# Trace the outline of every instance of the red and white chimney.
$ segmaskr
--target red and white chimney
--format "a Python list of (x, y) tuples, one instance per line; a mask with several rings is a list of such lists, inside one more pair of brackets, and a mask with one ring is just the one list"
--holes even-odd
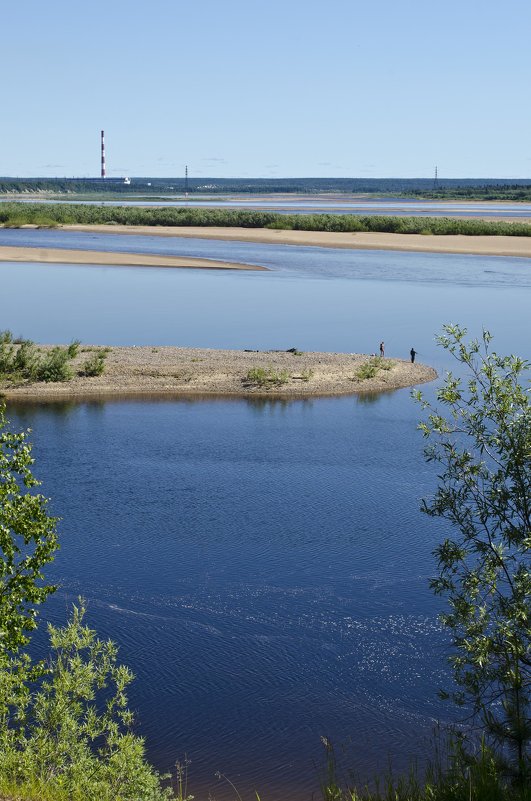
[(106, 175), (105, 152), (105, 147), (104, 130), (101, 130), (101, 179), (105, 179)]

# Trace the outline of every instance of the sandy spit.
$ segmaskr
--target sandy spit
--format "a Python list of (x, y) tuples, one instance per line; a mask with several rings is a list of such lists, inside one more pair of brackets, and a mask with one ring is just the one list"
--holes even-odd
[(56, 249), (10, 246), (0, 246), (0, 261), (21, 262), (54, 263), (84, 265), (132, 266), (207, 269), (242, 270), (266, 270), (267, 268), (259, 266), (200, 258), (169, 256), (116, 252), (93, 251), (62, 249)]
[[(151, 395), (175, 395), (276, 396), (295, 398), (376, 392), (411, 386), (434, 380), (438, 374), (432, 368), (421, 364), (412, 364), (405, 360), (393, 359), (391, 370), (379, 370), (374, 378), (362, 380), (356, 377), (356, 372), (369, 357), (357, 354), (307, 352), (297, 355), (288, 351), (236, 351), (190, 348), (141, 346), (141, 347), (113, 347), (108, 354), (104, 374), (98, 377), (75, 377), (70, 382), (56, 383), (27, 383), (15, 386), (0, 382), (0, 393), (8, 400), (55, 400), (104, 396)], [(255, 367), (287, 374), (287, 382), (265, 388), (250, 380), (247, 373)], [(77, 371), (96, 347), (81, 346), (80, 352), (71, 365)], [(45, 351), (52, 346), (39, 346)]]
[(346, 233), (342, 232), (322, 232), (218, 227), (184, 227), (105, 225), (65, 225), (64, 230), (89, 231), (100, 233), (134, 234), (182, 238), (186, 237), (277, 244), (355, 249), (406, 251), (508, 256), (531, 258), (531, 237), (501, 236), (474, 236), (452, 235), (445, 236), (367, 232)]

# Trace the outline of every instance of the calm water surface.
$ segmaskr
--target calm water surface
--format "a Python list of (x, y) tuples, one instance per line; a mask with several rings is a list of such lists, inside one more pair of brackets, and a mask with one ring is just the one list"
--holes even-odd
[[(345, 747), (345, 761), (365, 779), (386, 768), (389, 756), (398, 769), (424, 750), (435, 720), (449, 721), (453, 712), (436, 699), (437, 688), (446, 681), (446, 639), (437, 622), (438, 603), (426, 587), (433, 568), (431, 552), (444, 533), (442, 524), (424, 518), (418, 510), (420, 498), (434, 490), (434, 469), (424, 464), (415, 424), (419, 414), (407, 390), (381, 396), (298, 401), (178, 399), (10, 406), (12, 424), (32, 428), (38, 472), (55, 513), (61, 517), (62, 550), (51, 572), (62, 588), (46, 607), (47, 620), (63, 621), (70, 603), (81, 593), (88, 599), (90, 623), (120, 643), (121, 655), (138, 676), (131, 693), (140, 732), (148, 738), (150, 757), (164, 770), (186, 752), (190, 757), (192, 790), (197, 797), (229, 798), (213, 774), (220, 769), (249, 797), (255, 787), (266, 799), (309, 798), (316, 789), (321, 734)], [(432, 334), (447, 320), (458, 320), (477, 333), (486, 324), (495, 333), (498, 350), (530, 355), (529, 313), (531, 264), (528, 260), (359, 252), (192, 241), (131, 242), (134, 237), (103, 237), (119, 251), (127, 244), (266, 264), (269, 274), (0, 264), (0, 285), (5, 288), (0, 324), (41, 341), (81, 340), (109, 344), (173, 344), (227, 347), (292, 347), (345, 351), (374, 351), (383, 337), (390, 355), (404, 356), (413, 344), (425, 360), (443, 370), (450, 364), (435, 347)], [(61, 232), (36, 232), (54, 246), (85, 246)], [(14, 243), (25, 244), (26, 232), (0, 232)]]
[[(301, 198), (293, 200), (251, 198), (247, 199), (219, 198), (206, 200), (180, 199), (158, 197), (148, 200), (136, 200), (132, 198), (105, 201), (97, 200), (76, 200), (75, 204), (88, 205), (114, 206), (171, 207), (256, 209), (292, 214), (319, 213), (406, 216), (505, 217), (531, 217), (531, 203), (497, 203), (492, 201), (485, 204), (472, 202), (468, 203), (427, 201), (416, 201), (403, 199), (375, 200), (366, 201), (348, 200), (307, 199)], [(57, 201), (49, 198), (41, 200), (33, 198), (26, 199), (17, 197), (17, 202), (39, 203), (69, 203), (73, 201)]]

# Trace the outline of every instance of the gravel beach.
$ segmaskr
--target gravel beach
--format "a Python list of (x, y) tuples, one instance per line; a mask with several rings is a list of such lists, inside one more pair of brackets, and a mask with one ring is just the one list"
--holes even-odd
[[(221, 395), (244, 396), (255, 395), (292, 397), (323, 396), (385, 391), (432, 381), (438, 374), (430, 367), (396, 359), (385, 359), (380, 363), (388, 369), (379, 368), (379, 359), (358, 354), (276, 351), (238, 351), (169, 347), (143, 347), (114, 347), (106, 354), (104, 374), (96, 377), (76, 376), (68, 382), (54, 383), (23, 383), (15, 386), (6, 381), (0, 383), (0, 393), (8, 400), (24, 399), (47, 400), (75, 397), (142, 395)], [(93, 346), (81, 346), (79, 354), (70, 364), (76, 373), (97, 348)], [(375, 376), (363, 379), (358, 371), (368, 362), (376, 366)], [(53, 346), (39, 346), (44, 352)]]

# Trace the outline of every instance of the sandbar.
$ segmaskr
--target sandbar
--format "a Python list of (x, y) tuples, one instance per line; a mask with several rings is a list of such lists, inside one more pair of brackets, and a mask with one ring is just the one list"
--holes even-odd
[[(295, 398), (381, 392), (421, 384), (435, 379), (437, 375), (434, 369), (428, 366), (393, 357), (383, 362), (391, 369), (378, 369), (372, 378), (361, 378), (358, 371), (370, 358), (374, 365), (380, 359), (360, 354), (279, 351), (225, 350), (163, 346), (114, 347), (106, 354), (104, 374), (94, 377), (81, 377), (77, 372), (98, 347), (84, 345), (71, 364), (76, 376), (70, 381), (57, 383), (29, 382), (12, 385), (7, 379), (0, 383), (0, 394), (10, 401), (46, 401), (121, 396), (155, 395), (178, 396), (187, 395), (206, 396), (261, 396)], [(251, 373), (262, 368), (267, 375), (280, 378), (281, 382), (270, 381), (262, 386)], [(39, 346), (43, 352), (53, 346)]]
[(236, 270), (243, 270), (262, 271), (268, 269), (261, 266), (202, 258), (133, 253), (84, 250), (42, 248), (9, 246), (0, 246), (0, 261), (86, 265), (100, 265), (138, 267), (151, 267)]
[(88, 231), (99, 233), (210, 239), (331, 248), (425, 252), (456, 254), (505, 256), (531, 258), (531, 237), (519, 236), (483, 236), (400, 234), (381, 232), (323, 232), (256, 228), (140, 226), (111, 225), (94, 225), (65, 225), (63, 230)]

